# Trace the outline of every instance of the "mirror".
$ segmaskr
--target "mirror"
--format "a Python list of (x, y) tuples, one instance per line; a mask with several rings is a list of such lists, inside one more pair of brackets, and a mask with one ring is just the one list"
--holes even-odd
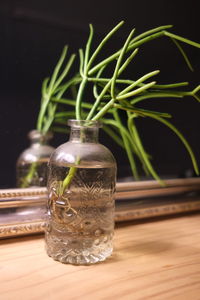
[[(0, 5), (0, 22), (2, 31), (1, 56), (1, 87), (0, 134), (1, 142), (0, 165), (0, 189), (15, 187), (15, 164), (19, 155), (29, 144), (27, 133), (35, 127), (40, 101), (42, 80), (52, 72), (62, 49), (65, 44), (69, 44), (71, 53), (84, 45), (88, 35), (88, 23), (93, 23), (100, 40), (107, 31), (122, 19), (126, 21), (125, 27), (113, 41), (112, 45), (120, 47), (123, 34), (127, 34), (130, 28), (136, 26), (138, 32), (142, 32), (151, 28), (170, 23), (175, 25), (175, 32), (192, 40), (199, 41), (199, 16), (195, 1), (190, 1), (183, 6), (173, 3), (173, 10), (170, 6), (169, 1), (154, 1), (154, 5), (148, 1), (133, 4), (133, 0), (122, 3), (104, 1), (96, 8), (93, 1), (74, 2), (49, 0), (37, 1), (1, 0)], [(199, 82), (200, 75), (199, 50), (186, 46), (186, 51), (191, 60), (195, 70), (193, 73), (189, 71), (177, 49), (170, 40), (162, 39), (144, 47), (130, 72), (138, 75), (160, 68), (162, 71), (159, 77), (159, 83), (168, 83), (180, 81), (191, 81), (191, 87), (195, 87)], [(161, 176), (171, 178), (193, 176), (190, 160), (182, 144), (169, 130), (153, 121), (145, 119), (138, 122), (138, 127), (146, 149), (152, 156), (154, 165)], [(200, 157), (199, 114), (199, 103), (192, 98), (165, 101), (155, 99), (142, 107), (150, 109), (155, 109), (174, 114), (173, 123), (182, 131), (194, 150), (196, 157)], [(125, 176), (129, 180), (131, 173), (126, 157), (118, 147), (112, 143), (112, 150), (118, 162), (118, 170), (119, 181)], [(51, 143), (55, 147), (67, 140), (67, 134), (57, 134)], [(109, 146), (111, 141), (106, 137), (102, 136), (102, 142)]]
[[(116, 186), (116, 197), (115, 222), (136, 221), (143, 219), (145, 220), (171, 216), (175, 216), (187, 213), (195, 213), (200, 211), (200, 178), (185, 178), (183, 179), (170, 179), (166, 180), (166, 187), (161, 188), (159, 183), (150, 180), (137, 182), (118, 182)], [(16, 189), (0, 190), (0, 239), (9, 237), (34, 234), (44, 232), (46, 224), (46, 211), (47, 191), (45, 187), (41, 188)]]

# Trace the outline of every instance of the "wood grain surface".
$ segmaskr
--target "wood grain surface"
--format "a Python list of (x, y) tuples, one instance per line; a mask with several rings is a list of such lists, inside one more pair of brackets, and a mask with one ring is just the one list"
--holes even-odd
[(129, 223), (117, 225), (115, 237), (115, 250), (113, 256), (105, 262), (90, 266), (81, 266), (65, 265), (54, 261), (46, 255), (44, 248), (44, 239), (43, 235), (3, 240), (0, 240), (0, 300), (35, 299), (52, 300), (73, 299), (117, 299), (144, 300), (148, 299), (159, 300), (164, 299), (169, 300), (200, 300), (200, 215), (196, 214), (174, 218), (143, 223)]

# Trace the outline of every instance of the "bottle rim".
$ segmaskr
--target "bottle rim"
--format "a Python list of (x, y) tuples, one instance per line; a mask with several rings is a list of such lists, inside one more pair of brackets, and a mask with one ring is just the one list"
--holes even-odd
[(67, 122), (68, 126), (72, 127), (85, 128), (85, 127), (90, 128), (100, 128), (102, 127), (102, 123), (100, 121), (92, 120), (83, 120), (69, 119)]
[(53, 135), (54, 134), (50, 131), (46, 133), (45, 134), (35, 129), (34, 129), (30, 131), (29, 130), (28, 137), (30, 140), (37, 139), (35, 140), (39, 139), (38, 140), (40, 139), (45, 140), (49, 141), (48, 140), (52, 139)]

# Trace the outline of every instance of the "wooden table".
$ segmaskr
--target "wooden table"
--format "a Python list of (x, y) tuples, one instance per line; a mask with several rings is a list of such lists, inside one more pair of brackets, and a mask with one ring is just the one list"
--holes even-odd
[(90, 266), (81, 266), (65, 265), (54, 261), (46, 255), (44, 248), (44, 235), (9, 239), (0, 241), (0, 300), (47, 299), (60, 300), (65, 299), (126, 299), (131, 300), (148, 299), (159, 300), (163, 299), (200, 300), (200, 215), (195, 214), (181, 217), (142, 223), (132, 223), (117, 225), (115, 239), (115, 251), (112, 257), (103, 263)]

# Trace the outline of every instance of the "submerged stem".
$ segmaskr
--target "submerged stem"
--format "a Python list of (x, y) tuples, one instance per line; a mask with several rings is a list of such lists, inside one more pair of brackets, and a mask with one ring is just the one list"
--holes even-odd
[(69, 171), (66, 177), (65, 178), (62, 183), (62, 187), (61, 194), (62, 195), (66, 189), (66, 187), (67, 189), (73, 179), (76, 173), (77, 169), (76, 167), (70, 167)]

